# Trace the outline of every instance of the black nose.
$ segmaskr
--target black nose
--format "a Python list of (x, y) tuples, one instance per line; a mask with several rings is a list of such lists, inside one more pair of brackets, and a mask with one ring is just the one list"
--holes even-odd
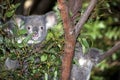
[(33, 32), (38, 32), (39, 30), (39, 28), (37, 27), (33, 27)]

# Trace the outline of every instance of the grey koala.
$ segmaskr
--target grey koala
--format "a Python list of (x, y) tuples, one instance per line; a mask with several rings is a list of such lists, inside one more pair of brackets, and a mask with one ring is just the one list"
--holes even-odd
[(72, 64), (72, 66), (70, 80), (89, 80), (91, 71), (93, 67), (94, 66), (98, 63), (99, 59), (99, 58), (101, 55), (101, 51), (99, 49), (95, 48), (89, 48), (86, 54), (83, 53), (81, 44), (79, 43), (77, 43), (76, 46), (75, 50), (74, 59), (76, 63), (74, 64)]
[(20, 43), (26, 38), (26, 37), (31, 35), (31, 37), (28, 42), (28, 44), (37, 44), (43, 41), (45, 38), (47, 34), (47, 30), (52, 27), (57, 23), (57, 18), (54, 12), (48, 12), (50, 13), (46, 13), (45, 15), (37, 15), (27, 16), (17, 15), (8, 22), (8, 28), (7, 32), (9, 32), (9, 33), (14, 35), (13, 32), (14, 28), (17, 27), (20, 31), (20, 29), (24, 29), (28, 32), (26, 34), (22, 36), (17, 38), (17, 42)]
[[(45, 39), (47, 34), (47, 30), (52, 27), (57, 23), (57, 18), (54, 12), (48, 12), (50, 13), (46, 13), (45, 15), (37, 15), (27, 16), (17, 15), (13, 18), (7, 23), (8, 25), (7, 29), (5, 31), (9, 34), (14, 35), (13, 31), (17, 29), (14, 28), (20, 29), (18, 30), (25, 29), (26, 31), (27, 32), (23, 35), (19, 37), (14, 37), (17, 38), (17, 42), (20, 43), (26, 38), (26, 37), (31, 35), (31, 36), (28, 42), (26, 43), (31, 44), (36, 44), (40, 43)], [(11, 58), (7, 58), (5, 62), (5, 65), (9, 71), (11, 69), (13, 70), (19, 67), (19, 65), (18, 61), (10, 59)]]

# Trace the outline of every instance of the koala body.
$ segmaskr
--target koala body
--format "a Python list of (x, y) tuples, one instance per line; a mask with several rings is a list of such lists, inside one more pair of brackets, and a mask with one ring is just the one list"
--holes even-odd
[(20, 43), (28, 36), (32, 36), (31, 37), (28, 42), (28, 44), (36, 44), (42, 42), (45, 38), (47, 34), (47, 30), (55, 25), (57, 20), (56, 16), (54, 12), (50, 12), (48, 13), (44, 14), (46, 15), (36, 15), (28, 16), (16, 15), (15, 18), (11, 19), (8, 23), (8, 30), (11, 34), (16, 26), (18, 29), (25, 29), (26, 31), (25, 35), (21, 35), (23, 36), (17, 38), (17, 42)]
[[(48, 13), (44, 14), (46, 15), (33, 15), (29, 16), (15, 15), (11, 20), (7, 22), (7, 29), (4, 30), (8, 33), (9, 36), (9, 34), (16, 37), (14, 38), (16, 39), (18, 43), (22, 43), (22, 42), (25, 38), (30, 36), (30, 38), (27, 43), (28, 44), (37, 44), (42, 42), (45, 38), (47, 34), (47, 30), (55, 25), (57, 20), (56, 16), (54, 12), (50, 12)], [(5, 65), (8, 70), (13, 70), (19, 68), (19, 64), (17, 63), (20, 63), (16, 60), (13, 60), (8, 57), (5, 62)], [(14, 30), (25, 30), (26, 32), (25, 34), (18, 36), (17, 37), (15, 33), (14, 35)]]

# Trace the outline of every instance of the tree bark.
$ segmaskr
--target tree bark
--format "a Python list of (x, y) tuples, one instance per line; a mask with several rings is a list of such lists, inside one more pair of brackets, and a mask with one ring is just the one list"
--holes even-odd
[(66, 6), (66, 1), (64, 0), (58, 0), (58, 4), (60, 11), (63, 23), (65, 35), (65, 41), (64, 52), (63, 56), (64, 54), (62, 61), (62, 69), (61, 76), (61, 80), (69, 80), (70, 71), (71, 67), (71, 64), (74, 53), (75, 44), (76, 40), (74, 32), (72, 31), (74, 26), (73, 25), (71, 21), (71, 19), (69, 15), (69, 10), (67, 4)]
[[(62, 60), (62, 71), (61, 71), (61, 80), (69, 80), (70, 79), (69, 76), (70, 76), (70, 72), (71, 72), (71, 63), (73, 58), (73, 55), (74, 55), (75, 42), (76, 43), (77, 36), (79, 35), (79, 32), (80, 32), (81, 28), (85, 22), (88, 18), (92, 10), (93, 10), (94, 7), (96, 2), (97, 2), (97, 0), (91, 0), (91, 2), (90, 2), (90, 6), (88, 6), (88, 9), (86, 11), (83, 16), (81, 20), (78, 22), (76, 26), (74, 25), (74, 21), (71, 21), (72, 19), (69, 13), (70, 13), (70, 10), (73, 12), (73, 11), (75, 11), (75, 8), (70, 8), (70, 10), (69, 9), (67, 4), (67, 1), (66, 0), (58, 0), (58, 6), (60, 11), (61, 17), (62, 17), (63, 25), (64, 26), (64, 32), (65, 32), (65, 46), (64, 46), (64, 55)], [(73, 1), (74, 3), (72, 5), (74, 5), (73, 7), (74, 7), (74, 6), (78, 8), (80, 8), (80, 6), (75, 6), (78, 3)], [(70, 2), (68, 2), (69, 4), (71, 4)], [(76, 0), (77, 2), (78, 0)], [(71, 9), (73, 9), (72, 11)], [(81, 21), (83, 22), (81, 23)], [(68, 1), (71, 1), (71, 0)], [(79, 11), (79, 10), (76, 10)], [(85, 19), (82, 19), (85, 18)], [(73, 30), (76, 30), (76, 31)], [(93, 2), (95, 2), (93, 3)], [(74, 13), (73, 14), (74, 15)], [(76, 28), (74, 29), (74, 28)], [(70, 6), (70, 5), (69, 5)], [(92, 6), (92, 7), (91, 6)], [(83, 20), (83, 21), (82, 20)], [(75, 32), (76, 32), (76, 33)]]

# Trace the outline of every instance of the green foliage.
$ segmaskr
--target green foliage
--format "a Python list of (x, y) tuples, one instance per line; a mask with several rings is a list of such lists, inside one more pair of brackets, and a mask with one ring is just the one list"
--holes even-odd
[(93, 40), (97, 39), (98, 37), (98, 39), (103, 37), (102, 34), (103, 29), (106, 27), (104, 23), (99, 21), (94, 21), (96, 22), (87, 22), (89, 23), (85, 24), (85, 28), (87, 32), (86, 35), (88, 34)]
[[(15, 38), (11, 38), (3, 37), (3, 35), (0, 36), (1, 40), (0, 43), (0, 57), (1, 55), (0, 61), (2, 61), (1, 66), (3, 68), (0, 71), (1, 72), (0, 75), (1, 75), (0, 78), (4, 78), (6, 79), (10, 78), (19, 80), (24, 79), (37, 79), (44, 76), (46, 80), (51, 77), (52, 78), (55, 80), (59, 77), (59, 74), (57, 73), (60, 73), (59, 70), (61, 62), (60, 59), (60, 54), (63, 48), (63, 38), (60, 39), (61, 36), (62, 38), (62, 33), (64, 32), (58, 33), (55, 32), (60, 32), (60, 26), (56, 26), (56, 28), (54, 31), (53, 29), (48, 31), (49, 32), (47, 37), (46, 40), (47, 41), (42, 42), (45, 44), (43, 44), (44, 46), (40, 48), (40, 51), (35, 51), (34, 45), (29, 46), (28, 44), (27, 46), (27, 42), (31, 36), (26, 37), (23, 41), (22, 43), (17, 43)], [(22, 71), (23, 64), (20, 65), (22, 66), (19, 70), (13, 71), (5, 71), (4, 67), (4, 62), (7, 57), (10, 57), (12, 59), (17, 59), (21, 62), (19, 63), (24, 63), (25, 60), (29, 65), (28, 64), (28, 68), (29, 72), (28, 75), (25, 75)], [(18, 34), (19, 37), (27, 32), (23, 30), (19, 30), (19, 31), (14, 32), (14, 34)], [(41, 59), (36, 63), (36, 58), (37, 58)], [(9, 76), (11, 72), (11, 76), (16, 76), (14, 77), (9, 77)], [(40, 45), (38, 48), (39, 49)], [(4, 70), (5, 72), (3, 73)], [(8, 77), (5, 77), (6, 76)]]
[(13, 16), (18, 6), (20, 6), (20, 3), (14, 4), (9, 4), (11, 3), (10, 0), (4, 0), (6, 1), (1, 1), (0, 6), (1, 14), (0, 12), (0, 17), (3, 19), (7, 18), (8, 16), (8, 18)]
[[(110, 1), (106, 0), (108, 1), (99, 1), (99, 2), (96, 8), (95, 7), (95, 11), (91, 14), (90, 18), (86, 24), (85, 23), (83, 31), (81, 35), (82, 37), (85, 36), (84, 38), (87, 38), (88, 42), (91, 41), (90, 44), (91, 42), (95, 44), (88, 45), (104, 49), (105, 51), (109, 45), (110, 46), (111, 46), (115, 44), (114, 42), (118, 41), (120, 38), (120, 30), (119, 25), (120, 27), (119, 23), (120, 21), (119, 12), (115, 9), (120, 7), (118, 7), (119, 4), (117, 3), (120, 3), (118, 0), (114, 1)], [(86, 4), (89, 4), (87, 3), (83, 5), (84, 8)]]
[[(61, 62), (60, 59), (60, 52), (63, 48), (63, 38), (59, 39), (60, 37), (59, 35), (63, 36), (60, 34), (62, 33), (53, 34), (54, 32), (54, 30), (49, 30), (49, 33), (46, 39), (47, 40), (43, 42), (44, 44), (44, 46), (39, 50), (41, 51), (35, 51), (34, 45), (29, 46), (29, 45), (26, 44), (30, 37), (29, 36), (24, 39), (22, 43), (18, 43), (17, 44), (16, 39), (12, 38), (12, 39), (5, 37), (4, 38), (2, 34), (0, 37), (1, 39), (0, 44), (1, 42), (0, 47), (0, 54), (1, 52), (0, 57), (1, 55), (0, 61), (2, 61), (1, 65), (2, 69), (1, 68), (0, 73), (1, 71), (0, 76), (1, 74), (0, 78), (5, 78), (6, 79), (10, 78), (10, 77), (5, 77), (6, 76), (10, 75), (11, 72), (11, 76), (17, 76), (15, 77), (11, 77), (12, 79), (18, 79), (16, 80), (27, 79), (35, 79), (45, 76), (45, 79), (48, 80), (48, 77), (54, 78), (54, 80), (58, 80), (57, 79), (59, 76), (58, 72), (59, 73), (60, 73), (59, 70)], [(4, 66), (4, 62), (7, 57), (10, 57), (12, 59), (17, 59), (22, 63), (25, 61), (29, 64), (28, 67), (29, 73), (30, 74), (26, 75), (21, 71), (23, 70), (22, 67), (18, 70), (14, 71), (10, 72), (12, 71), (6, 71), (3, 73), (4, 69), (5, 71), (3, 64)], [(21, 30), (19, 31), (20, 35), (21, 35), (25, 33), (26, 32)], [(36, 58), (37, 58), (41, 59), (36, 63)], [(56, 29), (55, 32), (58, 32), (59, 29)], [(18, 34), (18, 32), (15, 32), (15, 34)], [(40, 47), (39, 45), (38, 49)], [(22, 64), (20, 65), (23, 66)]]
[[(63, 50), (64, 41), (63, 36), (63, 30), (61, 26), (62, 23), (57, 23), (59, 24), (55, 26), (54, 29), (49, 30), (48, 33), (46, 40), (42, 43), (37, 45), (27, 45), (28, 40), (31, 38), (31, 35), (23, 39), (22, 43), (17, 43), (17, 41), (22, 35), (26, 34), (26, 30), (22, 29), (18, 29), (18, 27), (16, 26), (13, 31), (13, 35), (15, 36), (7, 36), (3, 29), (5, 26), (5, 24), (1, 24), (0, 22), (0, 69), (0, 79), (4, 79), (21, 80), (28, 80), (39, 79), (43, 77), (46, 80), (50, 79), (53, 80), (58, 80), (58, 78), (60, 75), (60, 68), (61, 62), (60, 58), (61, 52), (59, 52)], [(4, 1), (3, 0), (4, 4), (0, 4), (1, 7), (2, 5), (2, 11), (4, 8), (5, 12), (6, 13), (0, 13), (1, 18), (4, 19), (10, 17), (11, 17), (14, 15), (16, 8), (21, 4), (10, 4), (10, 0), (8, 0), (9, 2)], [(19, 60), (20, 64), (20, 69), (14, 70), (15, 71), (10, 70), (6, 70), (3, 65), (4, 65), (5, 61), (8, 56), (10, 59)], [(23, 68), (24, 67), (24, 63), (26, 63), (27, 61), (28, 66), (27, 68), (28, 72), (26, 75)], [(8, 3), (10, 5), (5, 5)]]
[(78, 40), (80, 43), (81, 44), (83, 53), (86, 53), (90, 47), (90, 46), (88, 42), (86, 37), (84, 37), (80, 36), (79, 38), (78, 36)]
[[(5, 14), (6, 17), (10, 17), (13, 16), (14, 12), (15, 14), (16, 9), (20, 4), (19, 3), (14, 5), (13, 4), (9, 5), (10, 8), (8, 10)], [(8, 4), (9, 4), (9, 3), (8, 2)]]
[[(86, 39), (90, 47), (96, 47), (103, 50), (103, 51), (106, 51), (111, 48), (112, 46), (115, 45), (115, 43), (120, 40), (120, 24), (119, 23), (120, 23), (120, 16), (119, 16), (119, 4), (120, 4), (120, 1), (118, 0), (111, 1), (111, 0), (103, 0), (101, 1), (101, 0), (99, 0), (97, 7), (95, 8), (94, 12), (91, 14), (90, 18), (87, 23), (84, 25), (84, 28), (81, 35), (80, 35), (80, 38), (86, 38)], [(119, 62), (119, 57), (120, 57), (120, 55), (119, 54), (120, 52), (117, 52), (116, 54), (113, 55), (111, 57), (107, 58), (107, 60), (105, 60), (96, 66), (96, 68), (94, 69), (94, 71), (92, 71), (92, 74), (91, 74), (92, 76), (91, 76), (91, 80), (112, 80), (113, 79), (113, 76), (117, 79), (116, 77), (117, 77), (116, 74), (119, 74), (119, 72), (118, 73), (114, 73), (114, 72), (117, 72), (114, 67), (118, 65), (115, 65), (113, 66), (113, 64)], [(110, 68), (113, 67), (114, 69), (113, 71), (111, 71), (112, 68)], [(108, 69), (110, 70), (107, 72)], [(84, 37), (83, 37), (84, 36)], [(119, 63), (118, 63), (119, 64)], [(119, 66), (120, 67), (120, 66)], [(109, 77), (109, 78), (108, 78)]]
[[(4, 79), (21, 80), (30, 80), (35, 79), (35, 80), (40, 78), (43, 77), (47, 80), (52, 77), (52, 79), (50, 80), (59, 80), (57, 79), (60, 75), (60, 68), (61, 62), (60, 57), (63, 50), (64, 41), (63, 36), (64, 31), (63, 33), (62, 25), (60, 17), (60, 15), (58, 12), (57, 6), (53, 9), (58, 13), (56, 13), (58, 16), (58, 21), (59, 23), (52, 29), (48, 31), (48, 34), (46, 40), (42, 43), (36, 46), (32, 45), (31, 46), (26, 44), (28, 40), (29, 40), (31, 36), (26, 37), (23, 41), (22, 43), (17, 43), (17, 41), (15, 38), (15, 36), (20, 36), (25, 34), (26, 32), (26, 30), (18, 30), (16, 26), (16, 28), (13, 32), (13, 34), (17, 34), (13, 37), (7, 37), (3, 31), (2, 30), (5, 24), (2, 24), (2, 26), (0, 21), (0, 67), (0, 79)], [(105, 50), (109, 49), (112, 45), (120, 39), (120, 24), (119, 26), (120, 18), (118, 10), (120, 8), (118, 7), (120, 3), (119, 0), (111, 1), (105, 0), (107, 1), (104, 0), (100, 1), (99, 0), (97, 7), (91, 15), (89, 20), (88, 21), (84, 26), (83, 31), (82, 29), (81, 34), (78, 38), (78, 41), (82, 44), (83, 52), (85, 53), (87, 50), (88, 49), (92, 47), (96, 47)], [(112, 57), (107, 60), (105, 60), (101, 63), (97, 65), (97, 69), (92, 72), (92, 80), (106, 80), (104, 77), (95, 75), (98, 69), (100, 73), (100, 71), (104, 71), (109, 68), (112, 61), (116, 61), (119, 59), (120, 55), (118, 54), (114, 54)], [(6, 2), (7, 0), (1, 3), (0, 4), (1, 11), (0, 16), (3, 20), (14, 15), (16, 8), (21, 4), (10, 4), (10, 1), (11, 0), (8, 0), (9, 2)], [(12, 59), (17, 59), (19, 60), (21, 65), (20, 69), (13, 71), (9, 71), (5, 69), (4, 68), (4, 63), (7, 57), (9, 57)], [(25, 73), (23, 71), (23, 64), (25, 60), (28, 64), (28, 70), (29, 72), (26, 76)], [(85, 4), (83, 4), (83, 9), (80, 11), (83, 12), (85, 11), (85, 7), (88, 6), (88, 2), (87, 0)], [(108, 61), (109, 59), (109, 63)]]
[[(79, 37), (78, 36), (78, 40), (82, 45), (83, 52), (85, 53), (89, 48), (94, 47), (98, 48), (104, 51), (106, 51), (112, 47), (117, 42), (120, 40), (120, 11), (119, 13), (120, 6), (119, 8), (120, 1), (118, 0), (113, 0), (115, 1), (109, 0), (99, 0), (97, 5), (96, 6), (96, 7), (92, 13), (89, 19), (85, 24), (83, 28)], [(120, 55), (119, 56), (120, 51), (118, 52), (105, 60), (96, 66), (96, 68), (92, 72), (91, 76), (91, 80), (111, 80), (114, 78), (110, 76), (113, 76), (118, 77), (115, 75), (120, 73), (113, 73), (118, 71), (114, 70), (111, 73), (111, 66), (113, 67), (117, 65), (118, 64)], [(89, 3), (89, 1), (87, 0), (85, 0), (83, 6), (82, 11), (81, 9), (82, 15)], [(114, 63), (118, 63), (117, 64), (113, 66)], [(109, 70), (107, 73), (108, 68)], [(118, 67), (120, 67), (119, 65)]]
[(106, 80), (104, 78), (99, 76), (100, 77), (96, 76), (91, 77), (94, 79), (92, 80)]

